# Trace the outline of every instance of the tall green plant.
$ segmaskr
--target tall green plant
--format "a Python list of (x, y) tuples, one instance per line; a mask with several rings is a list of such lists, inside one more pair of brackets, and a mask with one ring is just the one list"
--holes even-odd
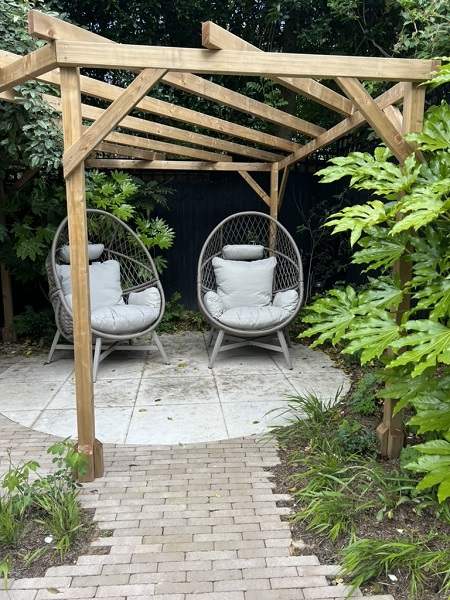
[[(323, 183), (350, 176), (350, 187), (372, 191), (374, 199), (365, 204), (348, 207), (333, 215), (326, 224), (336, 232), (349, 232), (354, 252), (352, 262), (365, 266), (365, 272), (372, 272), (367, 290), (358, 296), (350, 286), (343, 290), (334, 290), (308, 308), (305, 320), (311, 326), (302, 336), (317, 335), (314, 345), (327, 341), (344, 343), (343, 354), (361, 353), (361, 362), (366, 363), (376, 358), (382, 360), (386, 368), (379, 375), (388, 385), (379, 393), (380, 397), (397, 399), (396, 411), (410, 404), (416, 412), (409, 423), (416, 426), (426, 441), (416, 447), (423, 455), (407, 466), (412, 470), (425, 474), (418, 484), (419, 490), (437, 486), (440, 503), (450, 497), (450, 213), (450, 107), (445, 102), (426, 111), (423, 132), (408, 135), (406, 139), (417, 144), (424, 162), (414, 154), (410, 155), (401, 167), (393, 162), (391, 152), (385, 147), (378, 147), (374, 153), (355, 153), (331, 160), (332, 165), (319, 172)], [(392, 269), (397, 261), (411, 262), (412, 278), (403, 284)], [(393, 313), (409, 295), (412, 306), (397, 319)]]

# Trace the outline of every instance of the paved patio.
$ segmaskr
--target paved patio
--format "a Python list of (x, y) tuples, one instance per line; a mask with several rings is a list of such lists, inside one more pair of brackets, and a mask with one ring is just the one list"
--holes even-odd
[[(95, 389), (97, 412), (97, 435), (104, 443), (105, 477), (83, 486), (81, 497), (84, 506), (94, 508), (99, 527), (112, 533), (93, 542), (91, 555), (80, 556), (74, 565), (49, 569), (44, 577), (11, 581), (8, 593), (0, 581), (0, 600), (88, 599), (129, 600), (344, 600), (348, 590), (344, 585), (332, 585), (337, 567), (322, 565), (314, 555), (294, 556), (290, 553), (291, 538), (289, 527), (281, 517), (288, 510), (276, 504), (284, 498), (273, 493), (269, 469), (279, 462), (274, 442), (261, 443), (260, 434), (270, 421), (267, 411), (286, 402), (285, 395), (313, 389), (327, 400), (347, 381), (325, 355), (295, 345), (293, 352), (294, 372), (285, 370), (282, 356), (273, 356), (260, 349), (247, 349), (240, 354), (222, 354), (212, 372), (206, 365), (206, 348), (202, 334), (163, 337), (172, 365), (162, 365), (157, 354), (146, 356), (131, 352), (109, 357), (101, 366)], [(73, 375), (70, 359), (62, 357), (52, 365), (43, 365), (43, 357), (0, 357), (0, 471), (4, 470), (6, 449), (10, 448), (13, 461), (36, 459), (45, 467), (51, 464), (45, 450), (61, 435), (73, 434)], [(394, 600), (392, 595), (379, 595), (370, 600)], [(126, 427), (112, 427), (116, 420), (125, 420)], [(65, 414), (65, 430), (58, 419)]]

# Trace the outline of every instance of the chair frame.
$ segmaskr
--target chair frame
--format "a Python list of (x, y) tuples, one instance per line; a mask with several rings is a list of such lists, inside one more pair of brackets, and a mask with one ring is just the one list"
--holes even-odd
[[(211, 326), (207, 345), (211, 346), (215, 332), (218, 332), (208, 366), (212, 368), (219, 352), (230, 350), (244, 346), (251, 345), (283, 353), (289, 369), (293, 369), (289, 352), (290, 342), (288, 330), (289, 326), (298, 314), (303, 302), (304, 292), (303, 269), (300, 253), (294, 240), (284, 226), (271, 216), (257, 211), (246, 211), (231, 215), (219, 223), (210, 234), (203, 245), (198, 262), (197, 281), (197, 297), (200, 310), (204, 317)], [(272, 300), (277, 292), (292, 290), (298, 291), (298, 301), (292, 314), (282, 323), (266, 329), (256, 330), (242, 330), (225, 325), (211, 315), (204, 303), (204, 296), (209, 291), (216, 291), (216, 284), (212, 261), (213, 257), (222, 257), (222, 248), (227, 244), (248, 244), (254, 242), (263, 246), (265, 255), (277, 257), (272, 294)], [(275, 333), (277, 337), (279, 346), (262, 339), (272, 337)], [(250, 228), (259, 221), (261, 222), (256, 227), (256, 235)], [(239, 340), (229, 342), (225, 337), (226, 335)], [(257, 235), (263, 235), (264, 239), (260, 239)], [(246, 222), (249, 227), (246, 231)]]
[[(100, 362), (115, 350), (147, 350), (158, 349), (165, 363), (170, 364), (156, 330), (163, 316), (165, 308), (165, 297), (158, 273), (152, 258), (146, 247), (131, 228), (116, 216), (99, 209), (87, 209), (88, 231), (91, 243), (104, 243), (104, 250), (101, 256), (102, 260), (114, 259), (127, 268), (127, 273), (135, 279), (129, 284), (122, 287), (122, 298), (126, 299), (131, 292), (139, 292), (154, 286), (158, 289), (161, 299), (161, 305), (158, 318), (142, 331), (124, 334), (116, 334), (106, 333), (92, 327), (93, 349), (93, 381), (96, 381)], [(46, 262), (46, 267), (49, 286), (49, 297), (54, 310), (55, 320), (57, 329), (45, 364), (50, 363), (56, 349), (73, 349), (73, 313), (65, 299), (56, 267), (57, 264), (62, 264), (59, 257), (61, 247), (68, 244), (68, 217), (66, 217), (57, 228)], [(108, 219), (107, 223), (112, 227), (113, 234), (109, 240), (102, 239), (99, 233), (89, 234), (89, 223), (94, 219)], [(113, 245), (124, 232), (135, 248), (135, 256), (128, 256)], [(154, 344), (133, 344), (132, 340), (150, 335)], [(71, 344), (58, 343), (61, 337)]]

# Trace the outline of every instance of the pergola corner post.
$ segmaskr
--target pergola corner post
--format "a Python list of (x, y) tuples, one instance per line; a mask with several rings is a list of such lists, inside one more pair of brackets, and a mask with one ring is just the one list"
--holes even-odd
[[(66, 178), (67, 207), (70, 250), (70, 264), (72, 292), (74, 349), (76, 392), (78, 447), (87, 457), (89, 464), (86, 475), (79, 479), (83, 481), (91, 481), (103, 475), (103, 448), (101, 442), (95, 439), (95, 424), (92, 355), (92, 343), (89, 288), (87, 221), (85, 190), (84, 162), (82, 159)], [(61, 68), (61, 84), (62, 116), (65, 154), (75, 144), (82, 134), (80, 78), (78, 68)]]
[[(405, 438), (403, 426), (403, 410), (393, 414), (398, 401), (390, 398), (384, 400), (383, 422), (377, 427), (377, 433), (381, 446), (381, 454), (390, 458), (398, 458), (403, 447)], [(402, 126), (402, 134), (405, 135), (412, 132), (417, 132), (422, 130), (424, 114), (425, 88), (413, 83), (405, 83), (405, 89)], [(394, 266), (394, 271), (398, 273), (402, 288), (412, 277), (412, 262), (397, 261)], [(403, 315), (410, 307), (410, 294), (405, 294), (399, 308), (394, 313), (397, 323), (400, 323)], [(397, 218), (401, 219), (404, 215), (398, 213)]]

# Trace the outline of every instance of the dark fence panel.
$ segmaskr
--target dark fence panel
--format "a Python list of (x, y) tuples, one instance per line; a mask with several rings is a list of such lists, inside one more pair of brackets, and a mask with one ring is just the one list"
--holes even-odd
[[(168, 184), (176, 190), (169, 200), (170, 210), (162, 215), (175, 231), (176, 237), (173, 247), (165, 253), (169, 265), (162, 275), (162, 281), (167, 298), (178, 291), (182, 296), (181, 301), (186, 309), (197, 310), (196, 288), (197, 262), (202, 247), (211, 230), (222, 220), (233, 213), (249, 210), (257, 210), (269, 214), (269, 208), (237, 173), (211, 172), (174, 177)], [(307, 215), (315, 204), (329, 199), (330, 203), (335, 203), (334, 196), (342, 191), (345, 187), (340, 181), (334, 184), (320, 184), (318, 177), (313, 174), (318, 170), (317, 165), (305, 163), (290, 174), (283, 203), (279, 215), (279, 220), (293, 236), (302, 251), (307, 253), (309, 241), (305, 237), (297, 233), (298, 226), (302, 223), (302, 215)], [(265, 172), (253, 176), (268, 194), (270, 189), (270, 176)], [(168, 182), (167, 173), (163, 179)]]

